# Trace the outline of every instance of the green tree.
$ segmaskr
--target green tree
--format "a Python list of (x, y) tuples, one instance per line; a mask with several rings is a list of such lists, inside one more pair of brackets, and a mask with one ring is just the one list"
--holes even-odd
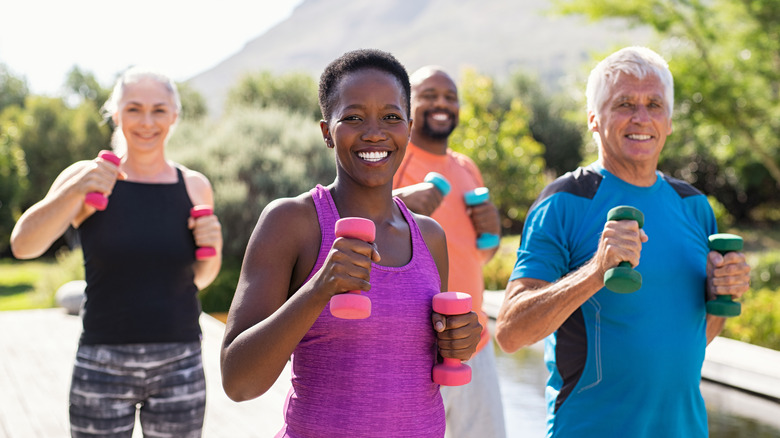
[[(501, 94), (508, 100), (518, 98), (528, 106), (530, 110), (528, 125), (533, 138), (544, 145), (544, 159), (548, 170), (553, 171), (556, 176), (572, 170), (581, 164), (583, 159), (582, 155), (584, 122), (578, 123), (572, 121), (567, 118), (567, 114), (574, 111), (574, 102), (565, 100), (563, 95), (553, 96), (545, 91), (539, 81), (522, 72), (518, 72), (511, 77)], [(584, 120), (584, 114), (580, 119)]]
[(461, 101), (460, 124), (451, 137), (451, 147), (473, 159), (481, 171), (485, 183), (491, 192), (491, 200), (497, 207), (501, 215), (503, 228), (512, 232), (519, 232), (528, 209), (548, 180), (545, 175), (544, 146), (534, 139), (526, 122), (530, 117), (529, 110), (518, 96), (503, 99), (499, 97), (493, 80), (472, 70), (466, 70), (458, 87)]
[(28, 208), (43, 197), (58, 174), (74, 161), (94, 158), (100, 149), (108, 148), (110, 137), (109, 129), (91, 103), (84, 102), (75, 108), (69, 108), (62, 99), (38, 96), (29, 96), (26, 101), (24, 108), (15, 107), (4, 112), (0, 118), (0, 125), (5, 129), (14, 132), (11, 142), (22, 151), (28, 172), (29, 184), (20, 199), (20, 210)]
[(208, 109), (206, 102), (203, 96), (187, 83), (177, 83), (177, 88), (179, 92), (182, 108), (180, 116), (181, 119), (200, 119), (207, 115)]
[(569, 14), (582, 14), (592, 19), (621, 18), (634, 25), (646, 25), (655, 29), (660, 38), (658, 51), (668, 60), (675, 79), (676, 109), (674, 119), (675, 133), (669, 140), (660, 165), (666, 171), (684, 179), (718, 198), (737, 219), (748, 219), (758, 206), (777, 203), (776, 193), (780, 185), (780, 23), (780, 0), (717, 0), (709, 2), (669, 0), (596, 0), (587, 2), (557, 0), (557, 11)]
[(200, 298), (204, 311), (227, 311), (234, 294), (246, 245), (262, 210), (270, 201), (282, 197), (296, 196), (319, 184), (327, 185), (335, 179), (335, 159), (332, 151), (325, 146), (317, 123), (307, 116), (281, 109), (269, 108), (265, 109), (249, 109), (227, 113), (219, 121), (201, 120), (182, 120), (167, 147), (169, 158), (206, 175), (212, 183), (215, 200), (215, 212), (222, 225), (224, 243), (223, 254), (224, 260), (222, 269), (215, 282), (202, 292)]
[(318, 92), (318, 86), (316, 82), (310, 75), (303, 73), (290, 73), (278, 76), (266, 71), (245, 75), (229, 92), (225, 106), (228, 112), (233, 110), (247, 107), (258, 108), (278, 108), (300, 113), (315, 120), (320, 120), (321, 114), (317, 98)]
[(250, 235), (263, 208), (275, 198), (295, 196), (311, 188), (316, 184), (329, 184), (335, 177), (335, 159), (331, 150), (324, 145), (318, 124), (303, 115), (279, 109), (248, 109), (227, 114), (220, 120), (211, 122), (183, 120), (168, 144), (168, 154), (172, 159), (206, 175), (212, 183), (215, 196), (215, 211), (222, 224), (225, 245), (223, 254), (226, 259), (241, 260)]
[(20, 203), (21, 197), (27, 187), (27, 170), (23, 152), (15, 140), (16, 129), (0, 125), (0, 256), (7, 253), (10, 236), (16, 220), (20, 214)]
[(0, 63), (0, 112), (5, 108), (13, 105), (20, 106), (24, 106), (24, 101), (29, 92), (26, 79), (16, 76), (9, 70), (5, 64)]
[(13, 126), (3, 124), (2, 112), (19, 112), (23, 106), (26, 98), (29, 93), (25, 79), (15, 76), (4, 64), (0, 62), (0, 256), (7, 253), (11, 231), (19, 214), (20, 200), (27, 186), (27, 169), (24, 159), (24, 154), (16, 140), (19, 131)]
[(102, 105), (109, 97), (111, 90), (102, 87), (97, 80), (93, 73), (81, 70), (78, 66), (73, 66), (67, 75), (65, 87), (69, 94), (65, 96), (66, 101), (70, 102), (72, 106), (77, 106), (84, 102), (89, 102), (98, 111)]

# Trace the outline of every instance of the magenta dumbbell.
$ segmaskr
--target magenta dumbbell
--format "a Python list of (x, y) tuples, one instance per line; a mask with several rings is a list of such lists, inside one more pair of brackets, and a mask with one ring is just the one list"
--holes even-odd
[[(330, 313), (335, 317), (343, 319), (364, 319), (370, 316), (371, 312), (371, 300), (366, 296), (361, 294), (360, 290), (354, 290), (348, 292), (335, 295), (330, 299)], [(375, 238), (375, 226), (372, 220), (356, 217), (338, 219), (335, 226), (335, 233), (336, 237), (342, 237), (358, 239), (368, 242), (373, 242)]]
[[(213, 210), (211, 206), (207, 205), (198, 205), (191, 208), (190, 212), (190, 216), (194, 219), (201, 217), (206, 216), (213, 214)], [(195, 254), (197, 260), (202, 260), (217, 256), (216, 248), (212, 247), (200, 247), (196, 249)]]
[[(432, 380), (436, 383), (447, 386), (458, 386), (468, 384), (471, 380), (472, 372), (470, 367), (459, 360), (455, 358), (443, 358), (443, 362), (435, 365), (432, 370)], [(438, 294), (434, 295), (432, 303), (433, 311), (445, 315), (457, 315), (469, 313), (472, 307), (472, 300), (469, 294), (461, 292), (443, 292)]]
[[(85, 203), (100, 211), (105, 210), (108, 203), (108, 198), (103, 193), (97, 192), (89, 192), (85, 198)], [(107, 150), (102, 150), (98, 155), (98, 157), (119, 166), (121, 162), (120, 158), (112, 152)]]

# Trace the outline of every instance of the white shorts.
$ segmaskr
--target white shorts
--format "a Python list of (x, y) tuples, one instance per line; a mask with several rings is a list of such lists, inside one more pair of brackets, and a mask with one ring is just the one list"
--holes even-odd
[(485, 347), (466, 362), (472, 369), (472, 381), (464, 386), (441, 386), (440, 390), (444, 402), (446, 418), (446, 427), (445, 438), (506, 438), (503, 408), (496, 365), (494, 348), (492, 339)]

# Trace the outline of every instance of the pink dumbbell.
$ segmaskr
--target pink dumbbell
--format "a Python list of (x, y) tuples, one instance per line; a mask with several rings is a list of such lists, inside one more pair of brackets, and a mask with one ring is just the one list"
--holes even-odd
[[(432, 370), (432, 378), (435, 383), (447, 386), (458, 386), (468, 384), (471, 380), (472, 372), (470, 367), (459, 360), (455, 358), (443, 358), (443, 362), (435, 365)], [(445, 315), (457, 315), (469, 313), (472, 307), (472, 300), (469, 294), (461, 292), (445, 292), (434, 295), (432, 303), (433, 311)]]
[[(97, 192), (89, 192), (85, 198), (85, 203), (100, 211), (105, 210), (108, 203), (108, 198), (103, 193)], [(107, 150), (102, 150), (98, 155), (98, 157), (119, 166), (121, 162), (120, 158), (112, 152)]]
[[(348, 292), (335, 295), (330, 299), (330, 312), (335, 317), (343, 319), (364, 319), (370, 316), (371, 312), (371, 300), (366, 296), (361, 294), (360, 290), (354, 290)], [(336, 237), (342, 237), (359, 239), (368, 242), (373, 242), (375, 238), (375, 226), (372, 220), (356, 217), (338, 219), (335, 226), (335, 233)]]
[[(200, 217), (207, 216), (213, 214), (213, 208), (207, 205), (198, 205), (191, 208), (190, 212), (190, 216), (195, 219)], [(197, 260), (201, 260), (213, 257), (217, 255), (215, 248), (211, 247), (200, 247), (196, 249), (195, 255)]]

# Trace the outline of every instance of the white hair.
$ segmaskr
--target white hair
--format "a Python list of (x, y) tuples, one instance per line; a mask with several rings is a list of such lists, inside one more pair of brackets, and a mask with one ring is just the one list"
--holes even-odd
[(658, 54), (649, 48), (637, 46), (630, 46), (622, 49), (610, 55), (596, 65), (589, 75), (586, 91), (588, 113), (592, 112), (598, 116), (603, 105), (609, 98), (608, 94), (610, 89), (617, 81), (621, 74), (627, 74), (642, 80), (646, 75), (654, 75), (658, 77), (664, 88), (664, 98), (666, 102), (669, 116), (671, 118), (674, 100), (673, 78), (666, 61)]
[[(170, 93), (177, 115), (181, 110), (181, 102), (179, 93), (176, 84), (171, 78), (164, 74), (157, 71), (141, 67), (135, 66), (129, 68), (117, 79), (110, 96), (101, 108), (101, 113), (107, 120), (113, 117), (115, 113), (119, 110), (119, 104), (123, 97), (127, 85), (137, 83), (145, 79), (151, 79), (163, 85)], [(122, 132), (118, 129), (114, 129), (111, 142), (113, 150), (120, 156), (126, 152), (126, 141)], [(173, 132), (176, 122), (169, 131), (168, 136)]]

